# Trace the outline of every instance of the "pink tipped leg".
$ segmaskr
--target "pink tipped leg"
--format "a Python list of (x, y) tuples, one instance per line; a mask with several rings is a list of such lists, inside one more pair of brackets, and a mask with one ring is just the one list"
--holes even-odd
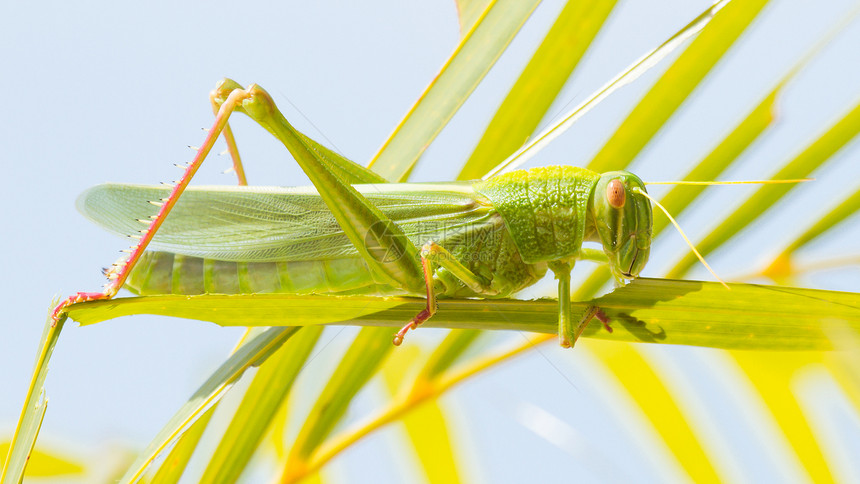
[(399, 347), (402, 343), (406, 334), (410, 329), (414, 330), (421, 324), (433, 315), (428, 308), (425, 308), (408, 323), (405, 325), (398, 331), (393, 339), (393, 344)]
[(70, 305), (82, 302), (86, 302), (105, 299), (109, 299), (114, 295), (107, 292), (79, 292), (74, 295), (70, 296), (57, 305), (52, 312), (51, 319), (52, 317), (52, 327), (56, 326), (64, 310)]
[[(236, 141), (229, 123), (225, 123), (222, 131), (222, 135), (227, 146), (227, 151), (230, 155), (232, 162), (232, 169), (237, 177), (238, 185), (245, 186), (248, 184), (244, 169), (239, 153)], [(210, 102), (213, 108), (213, 112), (217, 117), (221, 105), (218, 99), (220, 94), (217, 89), (210, 92)]]
[[(146, 248), (208, 154), (220, 134), (227, 124), (228, 119), (232, 113), (251, 94), (233, 81), (224, 80), (220, 85), (222, 89), (220, 94), (225, 96), (223, 102), (218, 99), (220, 105), (212, 127), (209, 131), (203, 145), (197, 151), (195, 158), (187, 167), (184, 174), (176, 183), (167, 198), (149, 202), (160, 207), (157, 215), (152, 218), (146, 229), (140, 230), (140, 235), (134, 235), (139, 241), (130, 249), (128, 257), (115, 263), (106, 273), (110, 280), (103, 292), (79, 292), (60, 303), (52, 312), (54, 326), (68, 307), (76, 303), (107, 299), (111, 299), (119, 290), (142, 255)], [(217, 101), (213, 95), (213, 103)]]
[(436, 296), (435, 294), (432, 268), (429, 260), (422, 255), (422, 265), (424, 274), (426, 290), (426, 307), (420, 312), (408, 323), (397, 332), (393, 339), (393, 344), (397, 346), (401, 345), (406, 334), (410, 329), (414, 330), (421, 324), (434, 315), (437, 309)]

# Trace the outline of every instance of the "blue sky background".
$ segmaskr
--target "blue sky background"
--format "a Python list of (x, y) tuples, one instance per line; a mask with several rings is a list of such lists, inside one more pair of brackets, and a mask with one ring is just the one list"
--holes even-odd
[[(11, 432), (21, 406), (50, 298), (102, 287), (100, 268), (110, 265), (127, 243), (88, 223), (73, 207), (76, 196), (89, 186), (106, 181), (156, 184), (179, 176), (172, 164), (187, 162), (212, 118), (206, 93), (224, 76), (266, 87), (296, 126), (359, 163), (368, 161), (450, 54), (459, 38), (454, 2), (352, 2), (214, 3), (204, 6), (155, 1), (135, 4), (119, 2), (7, 2), (0, 5), (0, 49), (5, 85), (0, 121), (0, 156), (7, 183), (0, 249), (0, 299), (5, 309), (0, 326), (0, 435)], [(562, 482), (574, 472), (585, 481), (636, 476), (648, 481), (680, 476), (648, 432), (627, 418), (600, 374), (590, 369), (587, 351), (571, 354), (547, 347), (465, 385), (443, 400), (461, 429), (462, 452), (473, 462), (469, 476), (487, 482), (539, 479)], [(199, 322), (138, 316), (82, 328), (68, 325), (55, 352), (47, 384), (50, 403), (41, 442), (91, 457), (122, 447), (142, 448), (231, 348), (242, 331)], [(688, 165), (707, 153), (798, 59), (851, 9), (851, 1), (773, 0), (748, 33), (633, 167), (644, 180), (678, 179)], [(765, 178), (860, 97), (860, 22), (854, 22), (790, 85), (780, 103), (781, 122), (725, 175), (726, 180)], [(687, 348), (655, 349), (649, 354), (669, 372), (686, 369), (677, 379), (696, 409), (729, 425), (749, 425), (748, 431), (714, 437), (714, 446), (734, 474), (754, 480), (787, 472), (780, 450), (764, 450), (756, 443), (772, 431), (739, 414), (751, 398), (716, 351)], [(683, 26), (709, 3), (705, 1), (621, 2), (564, 94), (565, 103), (577, 103), (634, 60)], [(820, 181), (798, 188), (791, 200), (710, 260), (719, 274), (731, 278), (783, 248), (773, 234), (786, 239), (858, 186), (860, 149), (856, 141), (815, 175)], [(493, 111), (562, 5), (549, 0), (540, 7), (470, 101), (426, 153), (413, 177), (422, 181), (450, 180), (472, 149)], [(528, 165), (586, 163), (665, 65), (612, 97)], [(262, 130), (241, 119), (235, 126), (251, 184), (305, 185), (307, 180), (281, 147)], [(380, 434), (331, 465), (332, 473), (348, 479), (347, 469), (378, 473), (382, 481), (396, 482), (410, 476), (408, 455), (382, 467), (397, 431)], [(810, 405), (832, 415), (846, 455), (860, 455), (860, 423), (825, 380)], [(751, 188), (722, 188), (679, 220), (695, 239), (727, 213)], [(860, 233), (856, 216), (834, 235), (805, 251), (807, 260), (856, 251)], [(803, 281), (809, 287), (857, 291), (860, 279), (857, 269), (819, 273)], [(656, 276), (676, 262), (683, 247), (679, 237), (667, 234), (653, 253), (646, 275)], [(325, 333), (333, 341), (307, 373), (321, 376), (348, 344), (354, 329)], [(211, 160), (196, 183), (233, 184), (225, 157)], [(379, 402), (366, 394), (349, 415), (359, 417)], [(436, 340), (441, 334), (426, 330), (413, 344)], [(558, 441), (534, 431), (553, 427)], [(845, 474), (860, 480), (857, 470), (843, 465)], [(710, 278), (698, 267), (692, 277)]]

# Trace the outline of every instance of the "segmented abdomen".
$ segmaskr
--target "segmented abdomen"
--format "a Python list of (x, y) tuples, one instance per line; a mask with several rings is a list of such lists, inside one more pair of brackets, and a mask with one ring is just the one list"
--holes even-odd
[(208, 293), (227, 294), (252, 293), (282, 293), (299, 294), (356, 292), (360, 293), (373, 292), (384, 289), (377, 284), (365, 263), (358, 257), (348, 257), (329, 260), (308, 261), (252, 262), (231, 262), (180, 255), (167, 252), (146, 251), (126, 281), (125, 287), (135, 293), (142, 295), (167, 294), (182, 294), (191, 295)]

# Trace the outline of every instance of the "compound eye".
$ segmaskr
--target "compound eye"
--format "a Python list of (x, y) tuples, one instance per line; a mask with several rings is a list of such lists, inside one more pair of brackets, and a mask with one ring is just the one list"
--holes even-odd
[(608, 183), (606, 191), (606, 197), (609, 204), (614, 208), (619, 209), (623, 207), (626, 201), (626, 193), (622, 182), (618, 179), (613, 179)]

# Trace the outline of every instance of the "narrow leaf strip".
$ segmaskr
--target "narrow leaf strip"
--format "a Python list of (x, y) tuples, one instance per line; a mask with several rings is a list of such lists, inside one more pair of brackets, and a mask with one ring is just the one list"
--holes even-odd
[(571, 110), (550, 126), (542, 131), (484, 176), (485, 179), (513, 170), (524, 163), (531, 157), (567, 130), (594, 107), (611, 94), (626, 85), (632, 82), (657, 64), (691, 37), (698, 33), (711, 21), (715, 14), (728, 4), (729, 0), (721, 0), (708, 9), (658, 47), (636, 61), (580, 104)]
[[(147, 474), (153, 474), (152, 480), (147, 480), (146, 476), (141, 481), (150, 484), (158, 482), (169, 483), (178, 482), (184, 472), (189, 461), (193, 454), (200, 439), (205, 431), (212, 416), (220, 402), (215, 402), (181, 434), (168, 455), (155, 470), (151, 468), (147, 469)], [(234, 353), (248, 340), (262, 333), (265, 328), (253, 328), (249, 327), (239, 339), (230, 354)]]
[[(796, 266), (792, 259), (795, 252), (835, 227), (848, 218), (860, 211), (860, 187), (855, 192), (846, 198), (822, 217), (816, 217), (816, 221), (805, 231), (788, 244), (786, 248), (771, 261), (771, 263), (760, 273), (776, 282), (782, 283), (803, 272), (803, 268)], [(818, 267), (823, 270), (831, 267), (828, 265), (815, 264), (808, 268), (814, 270)]]
[(183, 433), (159, 467), (152, 478), (146, 484), (172, 484), (177, 483), (182, 476), (187, 466), (189, 461), (196, 449), (201, 437), (205, 431), (217, 405), (212, 405)]
[(477, 340), (482, 332), (475, 330), (459, 330), (457, 331), (452, 331), (436, 348), (414, 381), (419, 385), (421, 381), (431, 381), (450, 369)]
[(674, 398), (659, 376), (659, 373), (639, 351), (629, 344), (613, 344), (597, 341), (589, 341), (584, 347), (589, 351), (594, 352), (615, 376), (620, 384), (628, 393), (630, 398), (642, 411), (640, 415), (648, 421), (666, 444), (680, 467), (684, 469), (693, 482), (715, 482), (724, 481), (718, 473), (694, 431), (695, 422), (689, 422), (677, 404), (678, 400)]
[[(747, 116), (743, 121), (685, 176), (681, 180), (716, 180), (773, 122), (775, 118), (776, 100), (782, 89), (787, 78), (782, 80)], [(676, 218), (688, 207), (707, 187), (695, 187), (675, 186), (659, 200)], [(651, 237), (655, 237), (670, 224), (666, 217), (655, 217)]]
[(462, 367), (443, 376), (435, 381), (429, 391), (417, 393), (411, 392), (403, 397), (394, 399), (376, 415), (345, 430), (326, 442), (302, 471), (281, 482), (287, 484), (301, 480), (303, 476), (315, 472), (341, 452), (370, 434), (414, 410), (424, 403), (435, 398), (471, 377), (476, 375), (493, 366), (532, 349), (538, 345), (556, 339), (552, 336), (537, 336), (530, 339), (524, 343), (486, 356), (478, 357)]
[(468, 33), (480, 19), (482, 14), (489, 4), (490, 4), (491, 0), (457, 0), (456, 3), (461, 36), (468, 34)]
[(832, 375), (858, 413), (860, 413), (860, 333), (846, 328), (840, 328), (839, 330), (833, 331), (831, 335), (834, 341), (834, 346), (839, 349), (825, 356), (825, 362)]
[[(44, 390), (44, 384), (47, 374), (49, 362), (66, 319), (65, 315), (55, 322), (49, 314), (46, 322), (40, 342), (40, 350), (35, 363), (33, 372), (23, 407), (9, 446), (0, 476), (0, 484), (16, 484), (22, 481), (28, 460), (33, 449), (47, 408), (47, 401)], [(52, 305), (56, 304), (55, 300)]]
[(515, 151), (534, 131), (576, 67), (614, 7), (616, 1), (569, 0), (494, 116), (472, 154), (463, 167), (457, 178), (461, 180), (477, 179), (487, 173), (492, 167)]
[[(808, 177), (811, 172), (823, 164), (840, 150), (860, 132), (860, 102), (818, 138), (771, 177), (775, 179), (801, 178)], [(781, 185), (763, 185), (749, 197), (744, 203), (728, 216), (702, 241), (696, 245), (702, 254), (706, 255), (736, 235), (793, 189), (795, 185)], [(669, 272), (668, 277), (679, 277), (686, 273), (696, 262), (695, 257), (688, 253)]]
[(293, 383), (309, 357), (322, 331), (323, 326), (311, 326), (304, 329), (292, 338), (261, 366), (245, 393), (243, 398), (199, 482), (204, 483), (228, 483), (237, 482), (256, 449), (270, 427), (273, 419), (282, 406), (292, 387)]
[[(84, 477), (86, 470), (85, 463), (80, 462), (73, 458), (54, 451), (47, 451), (43, 449), (34, 449), (31, 454), (25, 474), (26, 478), (51, 478), (49, 477), (72, 479)], [(10, 446), (10, 442), (0, 442), (0, 454), (5, 458)]]
[(452, 55), (368, 165), (378, 174), (391, 181), (404, 181), (418, 159), (476, 87), (503, 52), (538, 4), (539, 0), (495, 0), (490, 3), (470, 31), (462, 39)]
[(259, 365), (293, 335), (300, 328), (287, 326), (270, 328), (247, 341), (220, 366), (198, 389), (192, 396), (165, 425), (149, 445), (138, 457), (119, 482), (126, 483), (136, 482), (143, 474), (155, 458), (210, 406), (217, 402), (228, 388), (250, 367)]
[[(408, 413), (401, 419), (416, 458), (424, 472), (427, 482), (458, 483), (462, 481), (457, 470), (456, 456), (449, 433), (449, 425), (444, 412), (436, 400), (432, 400)], [(413, 345), (396, 350), (383, 368), (382, 373), (391, 398), (397, 398), (408, 379), (418, 366), (421, 353), (417, 346)], [(465, 331), (452, 331), (446, 339), (455, 333), (461, 333)]]
[(352, 399), (374, 374), (392, 347), (392, 331), (386, 328), (366, 327), (361, 330), (340, 362), (312, 408), (296, 438), (283, 470), (282, 481), (289, 482), (298, 474), (304, 474), (308, 460), (343, 417)]
[(822, 217), (818, 218), (816, 222), (807, 230), (790, 243), (783, 253), (785, 254), (794, 252), (816, 239), (849, 217), (855, 215), (860, 209), (860, 186), (856, 191), (845, 199)]
[(717, 13), (713, 20), (668, 69), (639, 103), (589, 164), (587, 168), (600, 172), (619, 169), (628, 165), (656, 134), (752, 22), (768, 0), (737, 0), (730, 3)]
[[(572, 303), (574, 317), (580, 317), (589, 305), (597, 305), (610, 317), (614, 331), (611, 335), (598, 324), (590, 324), (582, 336), (627, 341), (744, 349), (829, 349), (833, 346), (827, 335), (828, 329), (840, 324), (860, 331), (860, 294), (843, 292), (747, 284), (729, 284), (731, 292), (718, 283), (640, 278), (625, 286), (592, 301)], [(423, 298), (339, 296), (297, 296), (270, 294), (228, 296), (155, 296), (98, 301), (74, 305), (69, 315), (82, 323), (89, 324), (125, 315), (145, 313), (189, 318), (229, 325), (309, 324), (306, 320), (290, 316), (293, 310), (303, 314), (327, 311), (334, 307), (351, 306), (363, 308), (363, 316), (340, 322), (340, 324), (399, 327), (425, 307)], [(429, 327), (530, 331), (552, 334), (557, 333), (557, 302), (549, 299), (528, 301), (505, 299), (494, 300), (440, 299), (438, 313), (424, 324)]]
[(208, 321), (225, 326), (253, 326), (325, 324), (357, 319), (416, 300), (412, 298), (272, 294), (244, 294), (228, 295), (210, 294), (193, 296), (173, 295), (116, 298), (97, 306), (80, 304), (73, 306), (69, 312), (72, 319), (84, 325), (91, 324), (123, 315), (142, 314), (155, 314)]
[(811, 482), (835, 482), (834, 476), (818, 443), (808, 421), (791, 389), (792, 378), (797, 371), (808, 364), (820, 362), (822, 357), (821, 353), (732, 352), (733, 357), (750, 379), (775, 422), (777, 428), (781, 429), (787, 442), (794, 451), (795, 456), (806, 471)]

